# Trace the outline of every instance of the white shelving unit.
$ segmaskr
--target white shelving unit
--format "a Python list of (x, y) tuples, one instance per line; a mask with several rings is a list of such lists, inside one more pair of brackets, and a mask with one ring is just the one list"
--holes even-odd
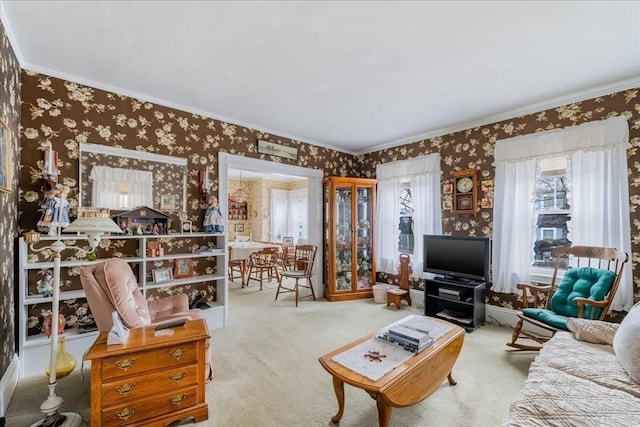
[[(202, 311), (210, 329), (217, 329), (225, 326), (228, 315), (227, 248), (226, 235), (218, 233), (185, 233), (183, 234), (151, 235), (119, 235), (103, 236), (104, 239), (120, 240), (133, 239), (138, 241), (136, 253), (124, 254), (121, 258), (131, 264), (138, 264), (138, 278), (140, 291), (146, 296), (149, 291), (205, 282), (216, 282), (216, 301), (208, 304), (212, 307)], [(20, 367), (20, 378), (42, 375), (49, 360), (50, 339), (42, 333), (35, 335), (28, 335), (29, 308), (37, 304), (51, 304), (52, 298), (39, 295), (29, 295), (28, 279), (30, 270), (53, 270), (53, 259), (49, 262), (29, 262), (29, 255), (34, 253), (21, 237), (18, 244), (19, 265), (18, 270), (19, 296), (18, 317), (18, 331)], [(214, 273), (175, 279), (170, 282), (159, 284), (147, 279), (155, 261), (170, 261), (186, 258), (203, 260), (213, 267)], [(190, 252), (166, 254), (162, 256), (147, 257), (148, 241), (168, 239), (206, 239), (207, 245), (213, 248), (207, 252)], [(95, 340), (98, 331), (80, 332), (76, 329), (65, 329), (66, 350), (73, 355), (80, 366), (84, 354)], [(102, 262), (105, 259), (87, 260), (73, 260), (75, 253), (71, 248), (62, 252), (61, 270), (76, 267), (81, 267)], [(79, 299), (85, 297), (84, 290), (60, 291), (60, 301)], [(52, 244), (58, 238), (41, 235), (41, 246)], [(61, 241), (78, 240), (82, 246), (86, 246), (77, 235), (61, 235)]]

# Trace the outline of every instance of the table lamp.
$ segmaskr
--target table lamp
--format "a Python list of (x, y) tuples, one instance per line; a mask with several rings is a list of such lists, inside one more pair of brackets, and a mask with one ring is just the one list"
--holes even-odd
[[(24, 241), (30, 245), (30, 249), (35, 252), (50, 250), (54, 253), (54, 264), (51, 327), (51, 339), (49, 380), (48, 384), (49, 394), (46, 400), (41, 404), (40, 409), (46, 416), (30, 427), (75, 427), (83, 424), (81, 416), (74, 413), (62, 413), (58, 411), (64, 400), (55, 394), (57, 357), (58, 351), (58, 325), (60, 290), (60, 274), (61, 252), (67, 249), (79, 250), (87, 254), (94, 253), (104, 233), (121, 233), (122, 231), (109, 216), (108, 210), (99, 209), (87, 211), (65, 228), (63, 232), (76, 232), (87, 238), (89, 243), (89, 250), (76, 246), (70, 246), (61, 241), (61, 227), (57, 225), (57, 240), (48, 246), (35, 249), (34, 244), (40, 241), (40, 233), (33, 231), (27, 232), (23, 234)], [(58, 224), (60, 223), (60, 213), (58, 213)]]

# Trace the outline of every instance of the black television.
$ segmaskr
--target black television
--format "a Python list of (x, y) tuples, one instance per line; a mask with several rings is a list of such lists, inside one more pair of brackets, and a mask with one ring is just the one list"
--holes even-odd
[(463, 237), (440, 235), (423, 235), (424, 248), (423, 271), (429, 273), (445, 276), (447, 278), (462, 282), (469, 281), (489, 281), (490, 249), (490, 239), (486, 237)]

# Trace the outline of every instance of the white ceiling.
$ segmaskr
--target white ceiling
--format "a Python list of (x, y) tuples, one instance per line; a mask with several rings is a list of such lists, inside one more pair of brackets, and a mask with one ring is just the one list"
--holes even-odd
[(640, 86), (640, 2), (634, 1), (509, 1), (405, 2), (329, 1), (201, 2), (181, 1), (1, 1), (1, 17), (22, 67), (43, 73), (276, 134), (353, 153), (360, 153), (439, 135), (623, 89)]

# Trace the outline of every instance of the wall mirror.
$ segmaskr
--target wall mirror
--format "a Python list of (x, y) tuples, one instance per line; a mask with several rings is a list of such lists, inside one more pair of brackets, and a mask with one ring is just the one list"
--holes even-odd
[(157, 210), (168, 212), (181, 212), (186, 210), (187, 159), (183, 158), (82, 142), (80, 146), (79, 165), (79, 207), (108, 208), (114, 210), (129, 210), (141, 206), (147, 206)]

